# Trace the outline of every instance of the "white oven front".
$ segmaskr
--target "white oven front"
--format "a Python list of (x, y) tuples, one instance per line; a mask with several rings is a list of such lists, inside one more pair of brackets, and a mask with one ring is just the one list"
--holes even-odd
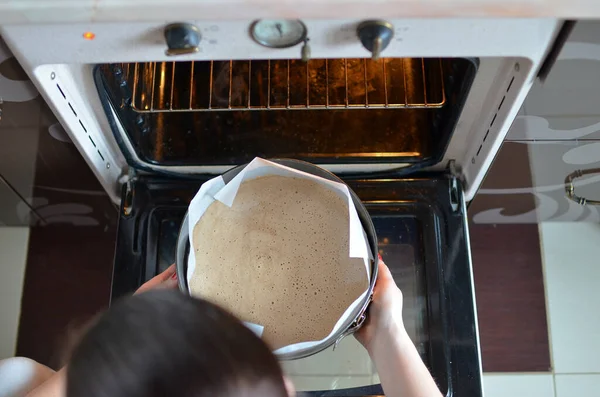
[[(103, 109), (93, 77), (94, 65), (119, 62), (196, 61), (209, 60), (300, 59), (302, 44), (285, 49), (267, 48), (256, 43), (248, 32), (253, 21), (196, 21), (184, 21), (198, 27), (201, 39), (197, 52), (176, 56), (168, 56), (164, 34), (165, 22), (147, 23), (95, 23), (60, 25), (11, 25), (0, 27), (2, 36), (49, 104), (114, 202), (120, 201), (120, 186), (128, 179), (128, 164), (114, 137)], [(465, 183), (465, 199), (472, 200), (521, 105), (561, 25), (561, 21), (550, 19), (405, 19), (387, 21), (393, 26), (394, 36), (381, 55), (385, 57), (418, 57), (473, 58), (478, 60), (477, 71), (451, 139), (442, 160), (432, 167), (443, 170), (453, 159)], [(361, 44), (356, 34), (358, 20), (323, 20), (304, 20), (312, 58), (365, 58), (371, 55)], [(342, 162), (324, 166), (337, 173), (376, 171), (403, 167), (400, 163), (348, 164)], [(179, 173), (221, 173), (231, 165), (217, 165), (174, 168)]]

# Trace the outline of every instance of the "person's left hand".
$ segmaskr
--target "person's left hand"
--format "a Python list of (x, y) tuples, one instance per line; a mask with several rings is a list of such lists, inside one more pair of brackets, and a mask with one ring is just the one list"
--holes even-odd
[(138, 289), (134, 294), (142, 293), (150, 290), (157, 289), (167, 288), (169, 289), (173, 288), (177, 288), (178, 284), (175, 264), (173, 264), (163, 272), (157, 275), (142, 285)]

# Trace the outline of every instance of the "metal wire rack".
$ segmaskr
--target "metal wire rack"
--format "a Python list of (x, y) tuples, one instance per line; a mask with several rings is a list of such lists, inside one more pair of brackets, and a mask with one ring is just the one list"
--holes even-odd
[(446, 103), (442, 63), (441, 59), (413, 58), (395, 58), (376, 61), (365, 59), (317, 59), (304, 62), (296, 60), (160, 62), (138, 63), (124, 65), (126, 75), (133, 86), (132, 108), (140, 113), (283, 109), (328, 109), (337, 108), (354, 109), (377, 108), (440, 108)]

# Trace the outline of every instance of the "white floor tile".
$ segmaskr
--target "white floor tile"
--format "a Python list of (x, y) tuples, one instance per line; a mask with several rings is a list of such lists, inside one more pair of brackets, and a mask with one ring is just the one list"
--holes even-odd
[(307, 391), (330, 390), (366, 386), (372, 384), (372, 376), (289, 376), (297, 391)]
[(0, 300), (0, 341), (0, 359), (6, 358), (14, 356), (15, 352), (21, 305), (21, 299), (28, 245), (29, 232), (29, 228), (25, 227), (0, 227), (0, 289), (2, 296)]
[(600, 397), (600, 374), (590, 374), (588, 375), (556, 375), (555, 381), (556, 387), (556, 397)]
[(592, 223), (541, 223), (540, 228), (540, 236), (542, 248), (548, 304), (548, 319), (550, 331), (554, 373), (584, 373), (593, 372), (600, 373), (600, 339), (598, 332), (600, 328), (600, 317), (598, 310), (600, 303), (600, 225)]
[(553, 377), (552, 374), (507, 374), (485, 373), (483, 377), (484, 393), (484, 397), (554, 397)]

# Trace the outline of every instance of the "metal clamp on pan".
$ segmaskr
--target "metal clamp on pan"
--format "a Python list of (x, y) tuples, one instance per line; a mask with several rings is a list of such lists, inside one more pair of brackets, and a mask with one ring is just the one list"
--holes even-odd
[[(373, 292), (371, 292), (367, 301), (361, 310), (361, 311), (357, 318), (344, 333), (341, 334), (335, 342), (333, 346), (334, 351), (338, 345), (341, 341), (343, 339), (347, 336), (352, 334), (359, 330), (363, 325), (366, 320), (368, 307), (371, 302), (372, 302), (373, 298)], [(376, 281), (377, 277), (377, 267), (372, 260), (372, 267), (375, 273), (374, 278)]]

